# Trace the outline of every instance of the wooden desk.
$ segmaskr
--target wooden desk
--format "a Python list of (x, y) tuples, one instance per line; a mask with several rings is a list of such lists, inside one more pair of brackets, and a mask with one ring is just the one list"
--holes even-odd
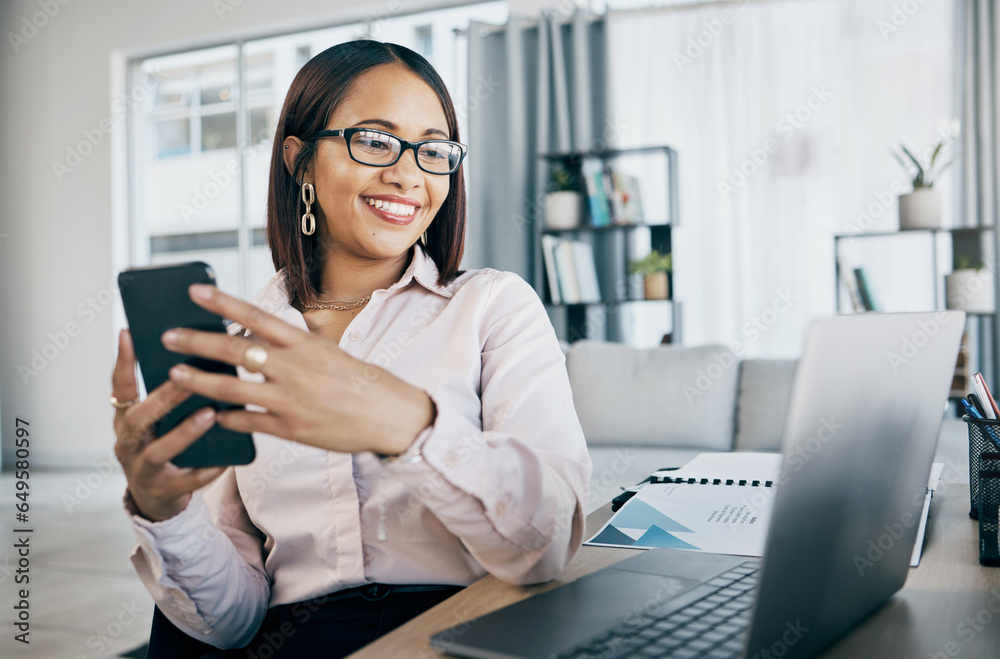
[[(824, 659), (869, 657), (992, 658), (1000, 656), (1000, 568), (985, 568), (978, 564), (978, 523), (968, 517), (969, 506), (967, 441), (963, 425), (945, 429), (935, 460), (946, 463), (941, 482), (932, 502), (921, 566), (910, 569), (905, 585), (886, 605), (821, 655)], [(513, 586), (488, 576), (351, 656), (355, 659), (435, 658), (444, 656), (429, 646), (430, 635), (569, 582), (598, 569), (635, 555), (638, 550), (583, 547), (559, 577), (544, 584), (528, 587)], [(610, 504), (588, 515), (586, 537), (591, 537), (610, 516)]]

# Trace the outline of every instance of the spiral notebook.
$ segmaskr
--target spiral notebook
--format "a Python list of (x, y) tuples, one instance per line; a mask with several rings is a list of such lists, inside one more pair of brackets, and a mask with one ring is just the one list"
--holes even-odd
[(678, 470), (658, 471), (585, 545), (641, 549), (668, 548), (747, 556), (762, 556), (783, 457), (776, 453), (733, 452), (729, 453), (702, 453)]

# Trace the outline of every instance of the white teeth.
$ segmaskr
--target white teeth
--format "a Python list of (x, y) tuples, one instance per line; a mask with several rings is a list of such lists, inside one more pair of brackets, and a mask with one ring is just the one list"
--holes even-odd
[(365, 198), (366, 202), (377, 209), (382, 209), (392, 214), (400, 216), (410, 216), (415, 213), (416, 207), (409, 205), (369, 198)]

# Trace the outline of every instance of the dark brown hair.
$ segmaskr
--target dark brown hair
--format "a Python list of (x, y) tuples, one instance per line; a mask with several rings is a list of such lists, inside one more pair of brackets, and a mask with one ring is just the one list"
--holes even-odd
[[(394, 44), (365, 40), (359, 40), (336, 45), (320, 53), (304, 65), (292, 82), (279, 118), (273, 145), (268, 195), (267, 235), (275, 270), (286, 269), (290, 296), (309, 301), (317, 298), (324, 256), (315, 238), (301, 234), (301, 206), (299, 181), (315, 156), (317, 142), (307, 138), (324, 128), (337, 105), (345, 96), (354, 80), (366, 70), (382, 64), (401, 63), (423, 80), (438, 94), (447, 122), (450, 140), (460, 141), (454, 105), (442, 79), (425, 58), (410, 49)], [(438, 285), (445, 285), (461, 274), (459, 267), (463, 254), (466, 223), (466, 199), (463, 167), (450, 175), (449, 193), (427, 230), (427, 244), (425, 249), (439, 269)], [(304, 141), (294, 164), (293, 174), (288, 173), (283, 160), (283, 143), (288, 136), (297, 136)]]

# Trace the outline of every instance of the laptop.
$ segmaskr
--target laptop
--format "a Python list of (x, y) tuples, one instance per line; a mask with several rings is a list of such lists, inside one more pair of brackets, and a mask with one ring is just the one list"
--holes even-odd
[(669, 549), (650, 550), (567, 584), (431, 637), (432, 646), (452, 656), (489, 659), (537, 659), (599, 657), (809, 657), (829, 645), (885, 603), (905, 582), (927, 483), (964, 326), (964, 312), (944, 311), (935, 313), (863, 314), (823, 318), (811, 324), (797, 369), (783, 435), (783, 467), (762, 559)]

